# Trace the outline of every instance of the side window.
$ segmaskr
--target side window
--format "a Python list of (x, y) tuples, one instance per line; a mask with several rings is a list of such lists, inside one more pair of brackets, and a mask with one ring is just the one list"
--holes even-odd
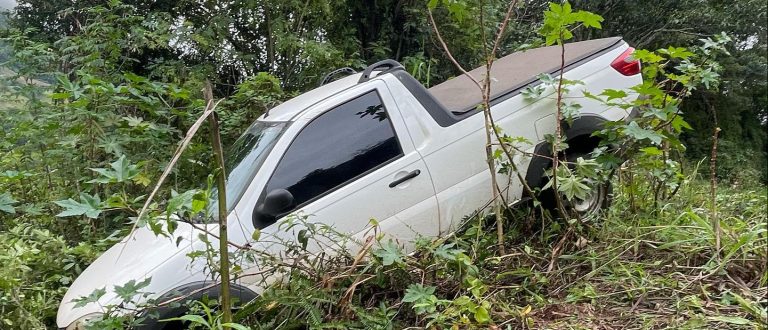
[(402, 151), (390, 120), (379, 96), (374, 90), (336, 107), (314, 119), (301, 131), (288, 148), (267, 185), (266, 192), (281, 188), (290, 191), (294, 198), (294, 207), (299, 206), (320, 195), (335, 189), (350, 180), (362, 174), (402, 155)]

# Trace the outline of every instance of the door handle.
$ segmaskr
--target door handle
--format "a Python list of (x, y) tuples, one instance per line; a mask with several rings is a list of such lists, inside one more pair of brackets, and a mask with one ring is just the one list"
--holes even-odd
[(422, 172), (418, 169), (415, 170), (410, 172), (406, 175), (405, 176), (394, 181), (389, 184), (389, 187), (392, 188), (402, 183), (414, 178), (420, 174)]

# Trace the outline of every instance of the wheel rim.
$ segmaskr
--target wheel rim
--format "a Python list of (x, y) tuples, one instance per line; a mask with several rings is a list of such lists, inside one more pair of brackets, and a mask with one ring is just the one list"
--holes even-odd
[(597, 211), (601, 208), (602, 201), (604, 197), (603, 194), (604, 189), (602, 185), (598, 184), (592, 184), (592, 190), (583, 198), (574, 198), (571, 202), (573, 209), (577, 212), (581, 214), (589, 214), (593, 213)]

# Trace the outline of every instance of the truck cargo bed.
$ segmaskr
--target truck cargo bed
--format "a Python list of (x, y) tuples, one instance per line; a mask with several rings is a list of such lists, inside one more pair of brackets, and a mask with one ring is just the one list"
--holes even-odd
[[(513, 53), (496, 60), (492, 67), (491, 100), (495, 100), (514, 93), (523, 87), (538, 80), (537, 76), (542, 73), (555, 73), (560, 69), (561, 61), (561, 46), (550, 46)], [(459, 115), (464, 114), (473, 109), (482, 102), (482, 94), (475, 84), (465, 75), (460, 75), (428, 89), (429, 94), (435, 98), (450, 115)], [(565, 44), (565, 59), (566, 69), (577, 66), (582, 62), (622, 44), (621, 37), (608, 38), (577, 42)], [(486, 69), (484, 65), (469, 72), (476, 80), (481, 81), (485, 78)]]

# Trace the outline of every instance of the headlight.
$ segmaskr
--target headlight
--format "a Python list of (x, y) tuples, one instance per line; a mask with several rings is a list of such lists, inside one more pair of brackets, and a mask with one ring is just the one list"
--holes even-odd
[(91, 313), (83, 316), (79, 318), (66, 327), (66, 330), (83, 330), (87, 328), (85, 326), (88, 321), (96, 319), (100, 319), (104, 315), (101, 313)]

